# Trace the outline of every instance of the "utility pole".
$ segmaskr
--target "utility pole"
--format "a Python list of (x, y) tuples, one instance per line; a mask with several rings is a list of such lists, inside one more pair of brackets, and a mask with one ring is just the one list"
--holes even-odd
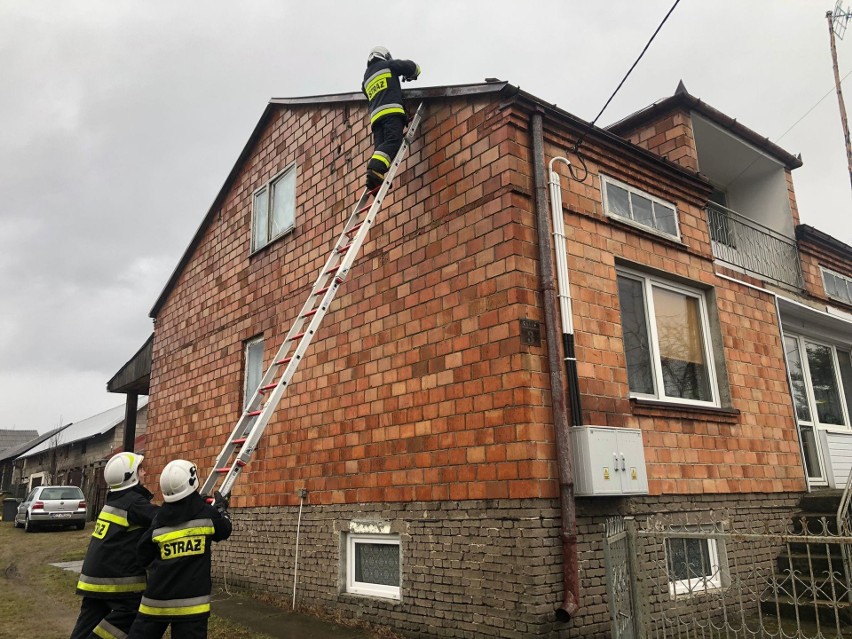
[(850, 144), (850, 136), (846, 110), (842, 92), (836, 49), (835, 34), (842, 39), (851, 14), (847, 11), (843, 11), (841, 7), (842, 0), (838, 0), (834, 10), (826, 13), (828, 25), (835, 82), (845, 143), (848, 169), (850, 177), (850, 187), (852, 187), (852, 144)]

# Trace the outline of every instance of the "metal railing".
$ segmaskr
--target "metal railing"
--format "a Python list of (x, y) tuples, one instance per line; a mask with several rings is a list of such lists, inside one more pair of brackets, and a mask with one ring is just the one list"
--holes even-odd
[(845, 573), (841, 549), (850, 547), (852, 538), (837, 531), (831, 518), (801, 518), (785, 521), (735, 523), (726, 513), (712, 512), (696, 518), (655, 517), (641, 523), (627, 517), (622, 525), (615, 521), (606, 522), (605, 561), (612, 620), (612, 636), (616, 639), (848, 639), (852, 637), (852, 589)]
[(795, 241), (736, 212), (715, 203), (710, 203), (706, 208), (712, 243), (713, 256), (747, 273), (778, 284), (800, 290), (804, 285), (797, 246)]

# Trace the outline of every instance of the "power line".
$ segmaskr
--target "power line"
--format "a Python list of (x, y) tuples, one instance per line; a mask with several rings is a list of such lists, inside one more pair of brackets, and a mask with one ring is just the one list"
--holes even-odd
[[(806, 117), (827, 97), (832, 93), (836, 91), (836, 87), (831, 87), (828, 92), (824, 95), (802, 116), (782, 134), (776, 139), (776, 143), (779, 141)], [(852, 72), (852, 71), (849, 71), (841, 80), (841, 84)]]

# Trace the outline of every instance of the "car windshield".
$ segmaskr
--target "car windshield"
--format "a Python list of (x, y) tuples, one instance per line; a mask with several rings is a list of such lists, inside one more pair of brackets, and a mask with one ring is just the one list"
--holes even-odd
[(82, 491), (78, 488), (74, 487), (50, 487), (43, 490), (40, 496), (40, 499), (45, 500), (67, 500), (82, 499), (83, 497)]

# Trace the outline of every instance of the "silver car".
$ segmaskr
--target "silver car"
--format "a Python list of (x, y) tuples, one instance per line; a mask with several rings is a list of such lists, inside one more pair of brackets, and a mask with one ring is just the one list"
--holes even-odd
[(14, 527), (22, 527), (28, 532), (44, 527), (75, 526), (79, 531), (84, 528), (86, 521), (87, 505), (83, 494), (80, 488), (76, 486), (38, 486), (32, 490), (18, 507), (14, 523)]

